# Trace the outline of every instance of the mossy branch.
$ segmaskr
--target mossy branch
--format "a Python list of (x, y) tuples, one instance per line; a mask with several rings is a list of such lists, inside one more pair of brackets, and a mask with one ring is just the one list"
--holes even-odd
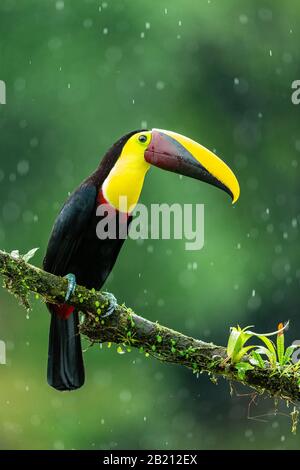
[[(265, 392), (271, 396), (294, 402), (300, 401), (299, 376), (296, 372), (288, 374), (269, 368), (262, 369), (257, 367), (247, 371), (243, 379), (238, 375), (238, 371), (226, 360), (226, 348), (193, 338), (141, 317), (136, 314), (124, 305), (117, 305), (115, 312), (109, 317), (104, 319), (100, 317), (105, 311), (108, 304), (108, 297), (103, 293), (77, 286), (76, 291), (68, 303), (78, 308), (84, 315), (84, 319), (80, 326), (81, 333), (93, 342), (103, 343), (108, 342), (120, 344), (126, 349), (133, 347), (138, 349), (147, 355), (151, 355), (161, 361), (185, 366), (197, 373), (208, 372), (212, 377), (221, 376), (230, 381), (237, 381), (249, 386), (260, 394)], [(26, 308), (30, 308), (29, 299), (29, 293), (33, 292), (45, 301), (52, 303), (63, 303), (67, 286), (67, 280), (51, 274), (31, 265), (16, 253), (9, 254), (0, 250), (0, 273), (4, 278), (4, 287), (14, 294)]]

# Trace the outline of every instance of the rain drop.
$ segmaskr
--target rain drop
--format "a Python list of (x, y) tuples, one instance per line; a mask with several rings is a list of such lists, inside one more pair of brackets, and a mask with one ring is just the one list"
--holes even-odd
[(55, 4), (56, 10), (60, 11), (64, 9), (64, 2), (63, 0), (60, 0), (56, 1), (56, 6)]
[(161, 91), (162, 90), (165, 88), (165, 83), (162, 81), (158, 81), (156, 84), (156, 86), (157, 90)]
[(244, 25), (248, 23), (248, 19), (247, 15), (243, 14), (242, 13), (239, 17), (239, 19), (240, 23)]

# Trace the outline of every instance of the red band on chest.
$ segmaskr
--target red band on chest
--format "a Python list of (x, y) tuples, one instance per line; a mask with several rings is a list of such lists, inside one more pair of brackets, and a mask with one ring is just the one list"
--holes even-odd
[(127, 219), (128, 219), (130, 214), (122, 212), (115, 208), (105, 199), (102, 188), (101, 188), (99, 192), (98, 191), (97, 201), (97, 205), (101, 205), (104, 204), (108, 206), (109, 206), (109, 213), (116, 213), (119, 215), (119, 219), (120, 223), (127, 223)]
[(56, 314), (61, 318), (67, 320), (69, 317), (73, 312), (75, 308), (74, 307), (67, 304), (62, 304), (60, 305), (55, 305), (54, 309)]
[(103, 194), (103, 192), (101, 188), (99, 192), (98, 191), (97, 201), (97, 205), (106, 204), (110, 205), (109, 204), (109, 203), (105, 198)]

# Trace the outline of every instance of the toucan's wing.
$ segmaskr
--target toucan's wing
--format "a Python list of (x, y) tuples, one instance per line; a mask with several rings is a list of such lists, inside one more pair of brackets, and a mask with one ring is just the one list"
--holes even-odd
[(95, 185), (91, 184), (87, 184), (80, 187), (71, 195), (62, 208), (54, 224), (48, 245), (46, 254), (44, 259), (43, 266), (46, 271), (59, 275), (64, 275), (68, 273), (68, 266), (72, 257), (76, 254), (77, 247), (81, 240), (82, 235), (94, 214), (96, 210), (96, 204), (97, 190)]

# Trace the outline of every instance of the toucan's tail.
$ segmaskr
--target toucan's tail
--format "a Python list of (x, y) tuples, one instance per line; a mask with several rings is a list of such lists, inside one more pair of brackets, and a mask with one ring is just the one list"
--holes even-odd
[(66, 319), (61, 318), (55, 311), (56, 306), (52, 305), (48, 305), (51, 315), (51, 321), (49, 337), (48, 363), (47, 378), (49, 385), (60, 391), (73, 390), (80, 388), (84, 383), (84, 369), (80, 337), (78, 326), (79, 321), (78, 314), (76, 310)]

